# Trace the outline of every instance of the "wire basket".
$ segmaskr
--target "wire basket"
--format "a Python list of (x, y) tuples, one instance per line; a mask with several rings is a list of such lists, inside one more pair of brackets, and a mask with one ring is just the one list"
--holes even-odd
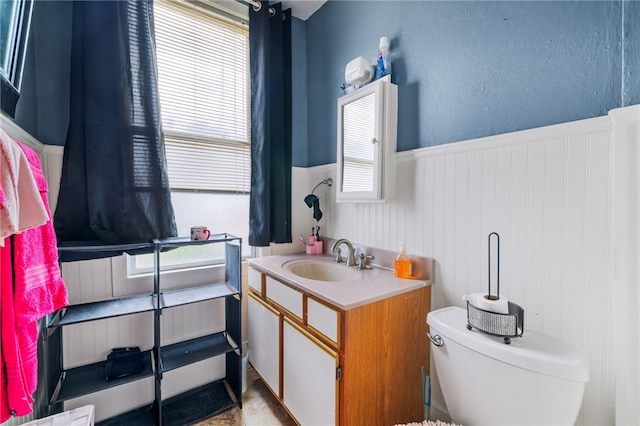
[(508, 314), (490, 312), (477, 307), (467, 301), (467, 317), (468, 321), (467, 326), (468, 330), (476, 329), (487, 334), (503, 337), (506, 344), (511, 344), (511, 337), (522, 337), (524, 328), (524, 309), (515, 303), (508, 302)]

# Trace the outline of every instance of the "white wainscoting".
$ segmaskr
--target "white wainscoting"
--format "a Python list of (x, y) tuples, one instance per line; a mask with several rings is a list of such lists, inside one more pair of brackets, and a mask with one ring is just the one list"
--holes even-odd
[(43, 172), (49, 184), (49, 189), (48, 196), (51, 212), (54, 212), (57, 204), (57, 199), (59, 191), (62, 166), (63, 146), (44, 145), (40, 141), (20, 127), (12, 120), (2, 112), (0, 112), (0, 127), (10, 136), (16, 140), (34, 149), (40, 156)]
[[(590, 363), (590, 378), (577, 424), (614, 424), (622, 403), (628, 425), (638, 421), (638, 352), (638, 257), (628, 256), (625, 266), (634, 266), (624, 279), (614, 282), (614, 233), (627, 236), (637, 255), (638, 225), (634, 224), (634, 234), (626, 231), (634, 223), (633, 215), (614, 223), (615, 145), (627, 144), (636, 156), (627, 168), (632, 180), (619, 192), (618, 198), (636, 194), (631, 202), (638, 213), (638, 155), (640, 107), (635, 106), (614, 111), (608, 116), (451, 144), (398, 153), (396, 198), (385, 204), (337, 204), (334, 197), (324, 197), (321, 207), (325, 215), (321, 222), (325, 235), (332, 238), (347, 238), (356, 244), (396, 251), (400, 242), (406, 242), (408, 252), (435, 259), (432, 310), (452, 305), (464, 306), (462, 296), (466, 293), (485, 291), (487, 287), (487, 239), (489, 232), (499, 232), (501, 239), (501, 295), (523, 306), (525, 313), (525, 327), (561, 338), (584, 347)], [(310, 168), (308, 182), (314, 182), (336, 173), (333, 164)], [(435, 376), (431, 403), (438, 409), (447, 411)], [(620, 301), (618, 287), (624, 287), (631, 298)], [(626, 374), (624, 386), (616, 392), (616, 372), (619, 381)], [(625, 132), (614, 132), (614, 123), (624, 123)]]

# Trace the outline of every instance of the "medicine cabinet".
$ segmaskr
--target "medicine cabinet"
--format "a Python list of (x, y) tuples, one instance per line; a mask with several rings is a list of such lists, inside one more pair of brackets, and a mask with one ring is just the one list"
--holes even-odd
[(382, 202), (393, 198), (395, 190), (395, 160), (397, 129), (397, 86), (391, 83), (388, 76), (367, 85), (338, 99), (337, 118), (337, 179), (336, 202)]

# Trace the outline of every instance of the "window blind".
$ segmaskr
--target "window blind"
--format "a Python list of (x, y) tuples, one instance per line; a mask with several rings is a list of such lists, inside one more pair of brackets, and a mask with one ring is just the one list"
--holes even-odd
[(174, 189), (244, 192), (249, 192), (250, 174), (249, 84), (248, 63), (248, 29), (239, 23), (235, 24), (204, 9), (195, 2), (187, 4), (176, 2), (155, 1), (154, 6), (158, 70), (158, 82), (170, 187)]

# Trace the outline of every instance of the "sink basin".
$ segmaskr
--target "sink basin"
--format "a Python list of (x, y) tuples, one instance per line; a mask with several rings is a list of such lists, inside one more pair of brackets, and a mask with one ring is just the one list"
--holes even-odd
[(357, 279), (360, 277), (356, 269), (327, 262), (311, 261), (298, 261), (283, 265), (289, 272), (302, 278), (320, 281), (348, 281)]

